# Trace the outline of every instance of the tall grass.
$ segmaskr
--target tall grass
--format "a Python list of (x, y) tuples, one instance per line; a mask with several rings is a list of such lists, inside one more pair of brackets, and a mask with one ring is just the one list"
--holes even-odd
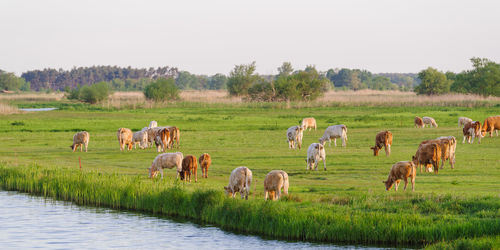
[(14, 107), (10, 105), (5, 104), (0, 102), (0, 115), (13, 114), (21, 113), (21, 111), (16, 107)]
[[(30, 167), (7, 167), (3, 165), (0, 168), (0, 187), (7, 190), (17, 190), (74, 202), (77, 204), (143, 211), (152, 213), (187, 217), (216, 225), (226, 229), (284, 239), (353, 243), (358, 244), (399, 244), (419, 246), (429, 243), (454, 240), (459, 238), (498, 235), (500, 228), (497, 212), (500, 206), (495, 198), (470, 199), (465, 200), (454, 197), (421, 197), (410, 194), (403, 195), (397, 203), (392, 203), (385, 199), (371, 199), (367, 197), (357, 199), (350, 205), (344, 205), (286, 201), (276, 202), (266, 202), (262, 200), (245, 200), (225, 198), (222, 192), (211, 189), (190, 191), (184, 188), (182, 183), (163, 181), (151, 181), (143, 177), (101, 173), (96, 171), (86, 171), (57, 168), (45, 168), (34, 165)], [(427, 213), (416, 213), (414, 209), (427, 210)], [(480, 211), (493, 211), (492, 215)]]

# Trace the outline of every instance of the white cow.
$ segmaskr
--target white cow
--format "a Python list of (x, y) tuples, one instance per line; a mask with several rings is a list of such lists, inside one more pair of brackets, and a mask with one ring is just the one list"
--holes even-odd
[(435, 120), (433, 119), (435, 118), (425, 116), (423, 117), (422, 118), (422, 119), (425, 125), (429, 125), (429, 127), (435, 127), (437, 128), (438, 126)]
[(473, 121), (473, 120), (467, 117), (459, 117), (458, 120), (458, 125), (459, 127), (463, 127), (466, 124)]
[(325, 152), (324, 145), (323, 145), (319, 143), (312, 143), (309, 147), (307, 153), (306, 166), (306, 170), (312, 170), (314, 165), (314, 170), (318, 171), (317, 170), (317, 166), (320, 160), (323, 160), (324, 165), (324, 169), (326, 172), (326, 156)]
[(136, 149), (137, 142), (138, 144), (139, 142), (139, 147), (142, 149), (146, 148), (148, 143), (148, 136), (147, 131), (142, 130), (134, 133), (133, 134), (133, 139), (134, 149)]
[(299, 126), (293, 126), (287, 129), (287, 139), (289, 144), (289, 148), (293, 148), (294, 149), (298, 146), (299, 149), (301, 149), (302, 140), (303, 136), (303, 131), (304, 131), (303, 127)]
[(281, 170), (271, 170), (266, 176), (264, 181), (265, 199), (266, 200), (268, 199), (269, 195), (271, 196), (271, 200), (275, 200), (280, 198), (281, 194), (281, 189), (285, 190), (284, 191), (285, 195), (288, 195), (288, 190), (289, 186), (288, 175), (285, 171)]
[(342, 125), (336, 125), (330, 126), (325, 130), (324, 134), (319, 140), (319, 142), (323, 145), (325, 145), (325, 142), (328, 141), (330, 146), (331, 146), (331, 139), (334, 139), (334, 145), (337, 146), (336, 143), (336, 138), (341, 138), (342, 142), (342, 146), (346, 146), (347, 138), (347, 128), (345, 125), (341, 124)]
[(158, 172), (158, 170), (161, 174), (161, 179), (163, 179), (163, 169), (165, 168), (170, 169), (174, 167), (176, 167), (177, 173), (177, 178), (179, 178), (180, 173), (182, 170), (182, 165), (183, 155), (180, 151), (175, 153), (165, 153), (157, 155), (152, 164), (150, 168), (148, 168), (149, 172), (149, 177), (152, 178), (156, 176)]
[(228, 186), (224, 187), (226, 195), (230, 195), (233, 199), (237, 191), (241, 194), (242, 200), (244, 197), (247, 201), (248, 200), (248, 196), (250, 192), (251, 188), (252, 176), (252, 172), (246, 167), (238, 167), (232, 171), (230, 177)]
[(151, 121), (149, 125), (149, 129), (150, 128), (158, 127), (158, 125), (156, 121)]

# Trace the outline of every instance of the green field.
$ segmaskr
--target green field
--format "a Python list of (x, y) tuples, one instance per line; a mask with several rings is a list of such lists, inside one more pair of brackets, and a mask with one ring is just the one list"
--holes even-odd
[[(186, 104), (180, 103), (163, 109), (108, 110), (94, 107), (93, 110), (65, 105), (63, 110), (0, 116), (0, 165), (3, 166), (3, 188), (16, 189), (5, 184), (8, 169), (35, 166), (40, 169), (79, 169), (79, 158), (81, 158), (83, 173), (93, 170), (137, 183), (141, 189), (164, 184), (166, 189), (179, 186), (185, 193), (223, 191), (231, 171), (238, 166), (247, 166), (254, 172), (250, 201), (226, 201), (233, 209), (244, 209), (245, 206), (259, 210), (269, 206), (284, 213), (308, 220), (302, 213), (313, 213), (313, 219), (324, 220), (324, 227), (335, 227), (346, 235), (356, 233), (362, 237), (310, 233), (306, 237), (303, 232), (295, 235), (280, 231), (274, 235), (272, 228), (247, 227), (243, 224), (182, 214), (180, 215), (201, 219), (228, 229), (292, 239), (346, 242), (356, 244), (397, 244), (416, 246), (464, 238), (487, 237), (476, 241), (482, 244), (491, 238), (497, 248), (500, 233), (500, 137), (483, 138), (481, 144), (462, 144), (462, 132), (457, 123), (458, 116), (466, 116), (482, 122), (488, 116), (500, 114), (500, 107), (317, 107), (317, 108), (286, 109), (285, 105), (238, 105), (236, 108), (228, 105)], [(192, 154), (198, 157), (202, 152), (212, 155), (212, 166), (209, 169), (209, 179), (201, 179), (201, 169), (198, 170), (198, 183), (176, 184), (174, 170), (165, 170), (165, 179), (160, 183), (147, 179), (147, 169), (158, 152), (154, 148), (121, 152), (116, 138), (116, 129), (126, 126), (136, 132), (155, 119), (160, 126), (174, 125), (181, 129), (181, 148), (169, 152), (179, 151), (185, 155)], [(415, 191), (386, 192), (383, 184), (393, 163), (411, 159), (421, 141), (451, 134), (458, 140), (455, 169), (450, 169), (449, 162), (438, 174), (417, 172)], [(348, 127), (348, 147), (342, 147), (340, 140), (337, 147), (326, 145), (327, 171), (322, 170), (322, 163), (318, 166), (319, 171), (305, 171), (306, 148), (320, 137), (327, 125), (344, 124)], [(263, 179), (270, 170), (280, 169), (286, 171), (290, 178), (290, 195), (276, 204), (268, 205), (264, 200)], [(288, 127), (298, 124), (303, 117), (316, 117), (319, 130), (304, 132), (303, 149), (289, 150), (285, 134)], [(394, 134), (391, 157), (386, 157), (383, 151), (375, 158), (369, 148), (374, 145), (375, 133), (388, 129)], [(72, 137), (75, 132), (85, 130), (90, 133), (89, 153), (71, 152)], [(417, 129), (412, 126), (415, 115), (435, 117), (440, 128)], [(322, 230), (323, 221), (315, 221), (317, 230)], [(139, 207), (116, 206), (141, 210)]]

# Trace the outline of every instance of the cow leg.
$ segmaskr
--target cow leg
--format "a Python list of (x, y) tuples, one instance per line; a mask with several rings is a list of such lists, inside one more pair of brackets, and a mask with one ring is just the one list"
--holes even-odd
[[(334, 138), (334, 142), (335, 148), (337, 146), (336, 142), (336, 138)], [(331, 146), (331, 145), (330, 144), (330, 146)]]
[(395, 191), (399, 190), (398, 189), (399, 184), (399, 180), (398, 180), (396, 181), (395, 182)]
[(194, 170), (195, 182), (197, 182), (197, 168), (194, 168)]
[(265, 202), (268, 198), (268, 191), (265, 191)]
[(163, 179), (164, 175), (163, 172), (163, 168), (160, 168), (161, 179)]
[(404, 181), (405, 182), (404, 187), (404, 191), (406, 191), (407, 186), (408, 182), (407, 178), (405, 178)]
[(277, 197), (277, 199), (280, 199), (281, 193), (281, 189), (278, 189), (277, 193), (276, 191)]
[(414, 191), (415, 180), (415, 176), (416, 175), (412, 176), (411, 182), (412, 186), (412, 191)]

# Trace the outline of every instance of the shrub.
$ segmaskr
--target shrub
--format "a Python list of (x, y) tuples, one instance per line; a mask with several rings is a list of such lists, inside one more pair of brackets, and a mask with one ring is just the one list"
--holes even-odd
[(174, 79), (171, 78), (167, 79), (162, 78), (155, 81), (145, 87), (144, 92), (145, 97), (156, 102), (160, 101), (175, 100), (179, 99), (179, 89), (176, 87)]
[(105, 100), (112, 92), (108, 82), (100, 82), (92, 85), (87, 85), (82, 87), (78, 87), (70, 90), (66, 89), (67, 94), (65, 95), (69, 99), (76, 99), (88, 103), (93, 104)]

